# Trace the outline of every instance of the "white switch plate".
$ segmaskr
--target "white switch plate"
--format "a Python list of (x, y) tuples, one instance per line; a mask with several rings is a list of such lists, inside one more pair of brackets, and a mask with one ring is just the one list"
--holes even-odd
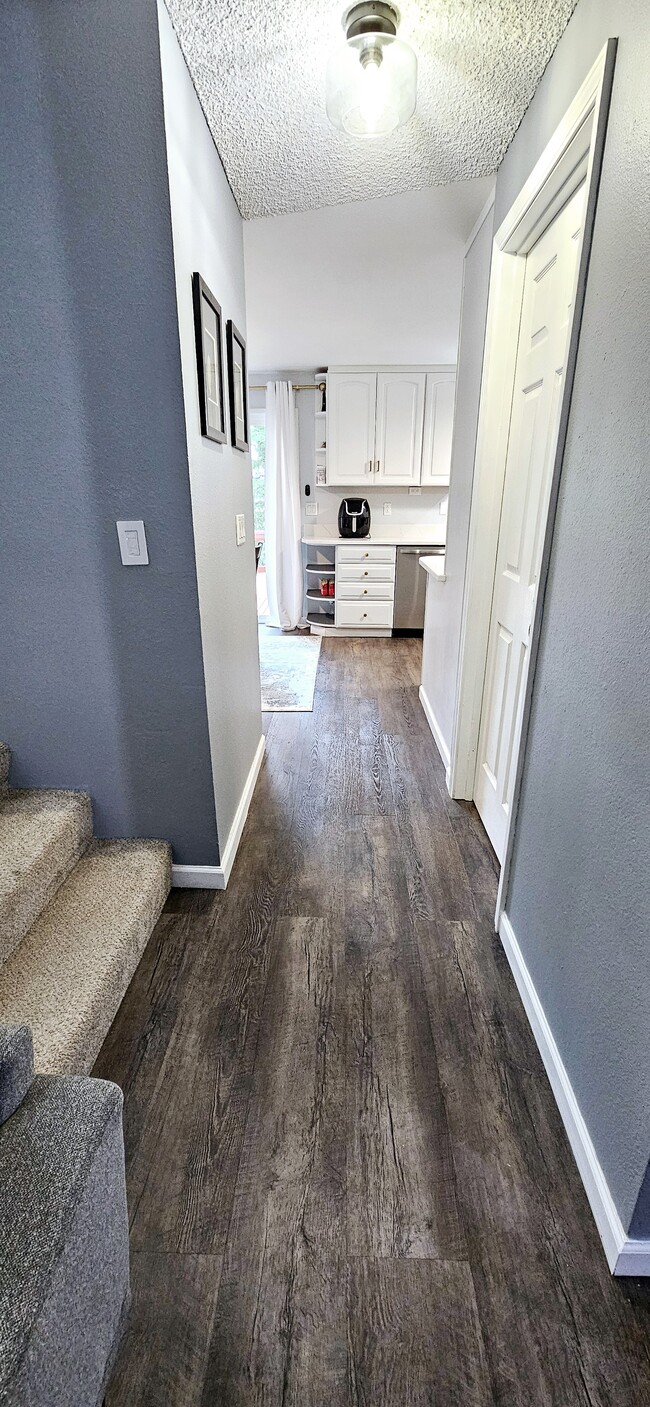
[(391, 516), (392, 512), (392, 502), (387, 501), (383, 503), (383, 516)]
[(318, 503), (310, 503), (305, 506), (305, 517), (317, 517), (318, 513)]
[(149, 565), (149, 560), (144, 524), (143, 520), (118, 520), (116, 523), (122, 564), (126, 566)]
[(410, 495), (421, 495), (421, 486), (411, 486), (408, 491)]
[(236, 545), (240, 546), (244, 544), (246, 540), (245, 514), (235, 514), (236, 528)]

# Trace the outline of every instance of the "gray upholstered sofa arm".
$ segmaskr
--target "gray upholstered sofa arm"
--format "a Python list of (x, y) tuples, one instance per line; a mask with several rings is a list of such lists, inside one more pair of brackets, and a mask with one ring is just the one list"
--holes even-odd
[(0, 1125), (10, 1118), (22, 1102), (32, 1083), (34, 1071), (33, 1066), (33, 1047), (31, 1031), (26, 1025), (10, 1026), (0, 1024)]

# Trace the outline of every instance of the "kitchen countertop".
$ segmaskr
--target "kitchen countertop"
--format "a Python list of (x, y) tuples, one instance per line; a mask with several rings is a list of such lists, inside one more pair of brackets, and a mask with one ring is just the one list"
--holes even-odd
[(425, 556), (420, 557), (419, 565), (432, 577), (439, 581), (446, 581), (445, 564), (445, 555), (435, 554), (437, 555)]
[(305, 529), (301, 540), (304, 544), (318, 546), (336, 546), (344, 544), (350, 545), (356, 542), (363, 542), (373, 545), (401, 546), (405, 545), (420, 546), (445, 546), (445, 529), (428, 526), (420, 527), (416, 525), (400, 524), (391, 529), (385, 528), (373, 531), (364, 538), (344, 538), (331, 529)]

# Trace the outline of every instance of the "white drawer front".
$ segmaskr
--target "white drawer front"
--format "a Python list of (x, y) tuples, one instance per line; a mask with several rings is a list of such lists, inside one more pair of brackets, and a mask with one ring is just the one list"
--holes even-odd
[(365, 545), (361, 542), (357, 544), (340, 546), (336, 548), (338, 562), (345, 563), (367, 561), (395, 563), (396, 550), (394, 546), (379, 546)]
[(394, 584), (392, 580), (378, 581), (344, 581), (339, 579), (336, 594), (339, 599), (348, 600), (359, 600), (368, 599), (393, 601), (394, 596)]
[(395, 574), (395, 565), (391, 562), (374, 562), (342, 563), (337, 563), (336, 576), (337, 583), (348, 581), (364, 582), (371, 581), (381, 581), (393, 583)]
[(356, 601), (338, 600), (336, 606), (336, 625), (342, 627), (373, 628), (391, 628), (393, 621), (393, 601)]

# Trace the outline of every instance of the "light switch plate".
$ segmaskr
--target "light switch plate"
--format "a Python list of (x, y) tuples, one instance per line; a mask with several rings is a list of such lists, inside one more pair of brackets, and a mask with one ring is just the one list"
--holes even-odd
[(392, 502), (387, 501), (383, 503), (383, 516), (391, 516), (392, 512)]
[(245, 515), (240, 513), (235, 515), (236, 529), (236, 545), (240, 546), (244, 544), (246, 540), (246, 536)]
[(305, 506), (305, 517), (317, 517), (318, 513), (318, 503), (312, 503)]
[(148, 552), (144, 524), (143, 520), (118, 520), (116, 523), (122, 564), (126, 566), (143, 566), (149, 564)]

